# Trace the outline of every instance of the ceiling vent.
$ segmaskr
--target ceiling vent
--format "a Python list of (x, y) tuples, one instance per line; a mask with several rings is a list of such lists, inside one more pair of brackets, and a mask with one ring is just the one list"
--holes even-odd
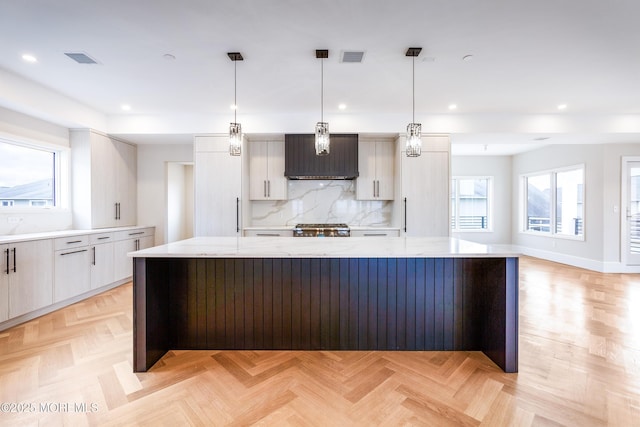
[(363, 51), (342, 51), (341, 58), (341, 62), (346, 63), (361, 63), (363, 59), (365, 52)]
[(65, 55), (77, 62), (77, 63), (82, 64), (97, 64), (98, 62), (86, 54), (81, 52), (65, 52)]

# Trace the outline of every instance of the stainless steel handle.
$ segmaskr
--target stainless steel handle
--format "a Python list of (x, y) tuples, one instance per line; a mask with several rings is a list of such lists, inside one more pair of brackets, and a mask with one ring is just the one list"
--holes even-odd
[(84, 249), (80, 250), (74, 251), (63, 253), (59, 254), (62, 256), (78, 253), (85, 252), (89, 251), (87, 249)]
[(385, 233), (364, 233), (364, 236), (387, 236), (387, 234)]
[(267, 197), (267, 181), (265, 180), (263, 180), (263, 196), (266, 197)]
[(376, 180), (373, 180), (373, 196), (375, 199), (376, 195)]
[(141, 232), (135, 232), (129, 233), (129, 236), (139, 235), (144, 234), (144, 231), (139, 231)]
[(407, 230), (407, 199), (405, 196), (404, 201), (404, 231), (406, 234)]
[(118, 218), (118, 203), (114, 203), (114, 207), (115, 211), (114, 219), (117, 220)]
[(9, 249), (7, 249), (5, 250), (6, 256), (6, 269), (5, 271), (7, 275), (10, 273), (9, 262), (10, 262), (9, 257)]
[(270, 184), (270, 180), (267, 180), (267, 197), (271, 197)]
[(239, 225), (240, 221), (239, 212), (240, 205), (239, 204), (239, 197), (237, 197), (236, 200), (236, 232), (239, 232), (240, 230)]
[(92, 247), (92, 265), (96, 265), (96, 246)]
[(80, 243), (83, 241), (81, 240), (76, 240), (74, 241), (67, 241), (66, 244), (71, 244)]
[(97, 240), (101, 240), (110, 239), (110, 237), (108, 236), (104, 236), (106, 237), (98, 237)]
[(276, 233), (258, 233), (255, 235), (260, 236), (278, 237), (280, 237), (280, 234)]
[(17, 270), (16, 255), (17, 251), (15, 247), (12, 249), (13, 255), (13, 271), (14, 273), (18, 271)]
[(135, 241), (135, 249), (137, 252), (140, 248), (140, 241), (141, 240), (137, 239)]

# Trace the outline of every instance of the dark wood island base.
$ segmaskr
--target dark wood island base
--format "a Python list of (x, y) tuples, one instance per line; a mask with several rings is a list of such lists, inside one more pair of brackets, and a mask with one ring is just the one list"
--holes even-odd
[(163, 258), (135, 255), (134, 262), (134, 372), (147, 371), (170, 349), (285, 350), (437, 350), (482, 351), (506, 373), (518, 372), (518, 257), (429, 258)]

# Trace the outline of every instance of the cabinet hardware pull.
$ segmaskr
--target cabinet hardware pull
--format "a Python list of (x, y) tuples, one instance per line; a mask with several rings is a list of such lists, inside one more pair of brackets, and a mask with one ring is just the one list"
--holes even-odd
[(92, 256), (93, 260), (92, 261), (92, 265), (96, 266), (96, 247), (94, 247), (96, 246), (92, 247)]
[(89, 251), (87, 249), (84, 249), (80, 250), (74, 251), (63, 253), (59, 254), (62, 256), (78, 253), (85, 252)]
[(270, 180), (267, 180), (267, 197), (271, 198), (270, 197), (271, 195), (270, 186)]
[(103, 236), (105, 237), (98, 237), (97, 240), (103, 240), (111, 238), (108, 236)]
[(263, 180), (263, 196), (266, 197), (267, 197), (267, 181), (265, 180)]
[(280, 237), (280, 234), (276, 233), (258, 233), (255, 235), (260, 236), (265, 236), (276, 237)]
[(121, 204), (122, 203), (118, 202), (118, 218), (116, 219), (120, 220), (121, 218)]
[(240, 216), (239, 209), (240, 208), (239, 201), (239, 197), (237, 197), (236, 200), (236, 232), (239, 232), (240, 230), (239, 226), (240, 222), (240, 221), (239, 214)]
[(376, 182), (377, 181), (373, 180), (373, 196), (375, 199), (376, 195)]
[(118, 218), (118, 204), (116, 203), (114, 203), (115, 213), (114, 219), (117, 220)]
[(135, 232), (129, 233), (129, 236), (140, 235), (140, 234), (144, 234), (144, 231), (139, 231), (141, 232)]
[(364, 236), (385, 236), (388, 234), (384, 233), (364, 233)]
[(79, 240), (75, 240), (77, 241), (67, 241), (66, 244), (71, 244), (80, 243), (83, 241)]
[(7, 275), (10, 273), (9, 262), (10, 262), (9, 257), (9, 249), (7, 249), (5, 250), (6, 256), (6, 271), (5, 271)]
[(135, 250), (138, 251), (140, 247), (140, 240), (138, 239), (136, 239), (134, 243), (135, 245)]
[(404, 201), (404, 231), (406, 234), (407, 230), (407, 199), (405, 196)]
[(12, 249), (13, 255), (13, 271), (14, 273), (17, 272), (16, 261), (16, 255), (17, 251), (15, 247)]

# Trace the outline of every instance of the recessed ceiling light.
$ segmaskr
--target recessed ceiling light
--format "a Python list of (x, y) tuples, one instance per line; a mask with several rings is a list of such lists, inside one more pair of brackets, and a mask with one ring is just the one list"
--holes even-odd
[(557, 106), (558, 110), (565, 110), (567, 108), (567, 104), (560, 104)]
[(462, 57), (463, 61), (468, 62), (473, 60), (473, 55), (469, 54)]
[(453, 110), (457, 109), (457, 105), (455, 104), (451, 104), (448, 106), (449, 110)]
[(121, 104), (121, 109), (124, 111), (129, 111), (131, 110), (131, 106), (127, 104), (123, 104), (122, 106)]
[(38, 62), (37, 61), (37, 58), (34, 56), (30, 54), (24, 54), (23, 53), (22, 58), (25, 62), (34, 63)]
[(338, 105), (338, 108), (341, 110), (345, 110), (347, 108), (346, 104), (342, 103)]
[(166, 54), (164, 54), (163, 57), (165, 60), (171, 61), (176, 59), (177, 58), (173, 55), (168, 53)]

